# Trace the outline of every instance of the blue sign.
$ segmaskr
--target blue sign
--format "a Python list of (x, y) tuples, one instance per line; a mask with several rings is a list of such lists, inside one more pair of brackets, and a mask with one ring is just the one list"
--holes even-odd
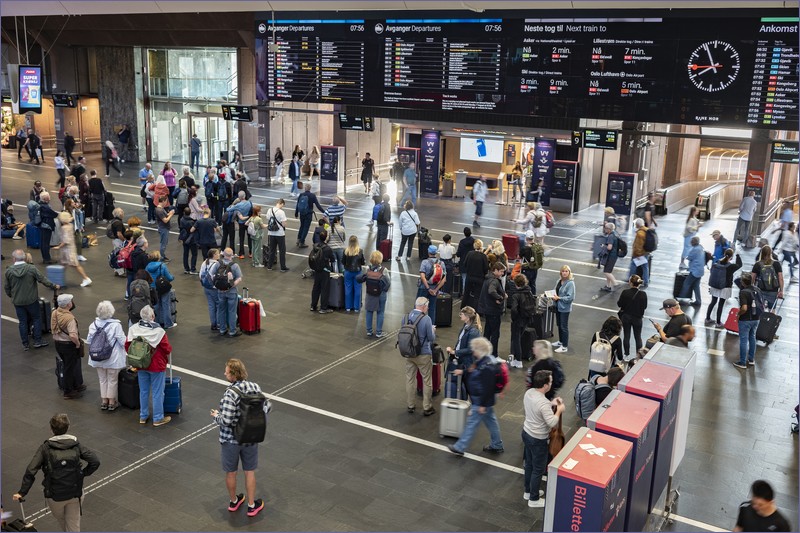
[(544, 206), (550, 206), (550, 193), (552, 189), (553, 173), (553, 162), (555, 158), (555, 139), (547, 139), (541, 138), (536, 140), (534, 150), (533, 173), (533, 181), (534, 187), (541, 178), (543, 181), (543, 186), (540, 198), (540, 203)]
[(419, 169), (421, 193), (426, 193), (438, 195), (439, 189), (439, 172), (440, 150), (440, 135), (438, 131), (432, 130), (423, 130)]

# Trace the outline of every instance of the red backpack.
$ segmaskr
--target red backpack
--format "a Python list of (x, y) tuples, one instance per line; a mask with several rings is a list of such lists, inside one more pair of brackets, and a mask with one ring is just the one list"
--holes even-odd
[(441, 281), (444, 274), (444, 269), (438, 261), (435, 263), (433, 263), (431, 274), (428, 282), (433, 285), (437, 285)]
[(117, 254), (117, 262), (118, 268), (124, 268), (130, 270), (133, 268), (132, 261), (132, 253), (135, 248), (135, 242), (130, 242), (121, 248)]
[(495, 371), (495, 393), (502, 393), (508, 384), (509, 382), (509, 372), (507, 364), (503, 361), (496, 358), (494, 363)]

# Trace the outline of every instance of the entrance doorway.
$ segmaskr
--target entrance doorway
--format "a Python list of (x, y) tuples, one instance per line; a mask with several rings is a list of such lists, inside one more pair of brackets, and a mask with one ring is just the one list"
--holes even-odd
[[(199, 160), (199, 166), (215, 165), (220, 158), (230, 162), (230, 152), (231, 146), (238, 146), (239, 137), (238, 126), (235, 122), (225, 121), (220, 115), (201, 113), (189, 113), (190, 123), (189, 140), (194, 133), (202, 143)], [(187, 160), (191, 160), (191, 155), (188, 140), (185, 145), (187, 152), (186, 156)]]

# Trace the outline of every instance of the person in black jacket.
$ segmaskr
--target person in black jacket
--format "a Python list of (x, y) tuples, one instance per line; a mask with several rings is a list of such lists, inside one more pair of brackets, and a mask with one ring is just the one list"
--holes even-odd
[[(320, 243), (315, 245), (309, 257), (309, 265), (314, 271), (314, 284), (312, 290), (310, 311), (317, 312), (317, 305), (319, 302), (319, 314), (325, 314), (333, 312), (328, 308), (329, 294), (330, 274), (332, 270), (332, 263), (335, 258), (332, 250), (327, 243), (328, 235), (327, 231), (323, 230), (319, 233)], [(316, 255), (317, 249), (320, 249), (321, 258), (316, 264), (312, 264), (311, 258)]]
[(485, 326), (484, 333), (485, 337), (491, 342), (493, 349), (493, 355), (498, 353), (498, 346), (499, 340), (501, 319), (507, 296), (501, 280), (505, 273), (506, 267), (501, 262), (496, 262), (490, 267), (490, 271), (487, 275), (482, 287), (478, 304), (478, 312), (484, 321)]
[(465, 258), (468, 253), (473, 250), (473, 247), (475, 239), (472, 235), (472, 231), (470, 227), (464, 227), (463, 233), (465, 238), (460, 240), (457, 248), (456, 255), (458, 258), (458, 265), (461, 278), (461, 292), (463, 295), (464, 288), (466, 281), (466, 275), (464, 267)]
[(630, 287), (621, 293), (617, 303), (620, 308), (618, 314), (622, 323), (623, 329), (623, 349), (625, 359), (629, 358), (630, 352), (630, 343), (631, 329), (633, 329), (636, 353), (643, 347), (642, 334), (642, 320), (648, 304), (647, 294), (639, 288), (642, 283), (642, 278), (637, 275), (632, 275), (629, 280)]
[[(149, 263), (148, 252), (147, 254), (148, 242), (144, 236), (139, 236), (135, 242), (136, 245), (134, 249), (131, 253), (131, 268), (126, 270), (127, 280), (125, 300), (128, 300), (130, 284), (134, 279), (136, 273), (140, 270), (144, 270)], [(129, 239), (133, 237), (133, 232), (129, 229), (125, 235), (126, 239)]]
[[(623, 355), (623, 344), (619, 336), (622, 330), (623, 326), (620, 318), (612, 315), (605, 320), (599, 332), (595, 332), (591, 337), (589, 347), (591, 352), (591, 345), (601, 339), (608, 341), (611, 345), (612, 357), (612, 361), (622, 362), (624, 360)], [(592, 377), (593, 373), (591, 370), (588, 377)]]
[(102, 179), (97, 174), (96, 170), (92, 170), (90, 173), (90, 177), (88, 184), (92, 205), (92, 218), (95, 224), (99, 223), (103, 220), (103, 216), (105, 207), (105, 195), (106, 191)]
[(379, 215), (376, 221), (377, 225), (377, 232), (376, 243), (379, 245), (384, 240), (389, 239), (389, 227), (393, 226), (392, 219), (392, 211), (390, 201), (390, 197), (388, 194), (384, 194), (382, 198), (382, 207), (379, 213)]
[[(725, 270), (725, 286), (721, 288), (710, 287), (709, 290), (712, 297), (711, 303), (708, 307), (705, 322), (706, 325), (713, 325), (719, 328), (724, 326), (721, 320), (725, 301), (731, 297), (732, 291), (734, 273), (744, 266), (740, 255), (736, 253), (736, 263), (730, 263), (735, 251), (731, 248), (727, 248), (723, 254), (723, 258), (716, 265), (712, 265), (712, 270), (720, 264)], [(716, 324), (711, 318), (712, 311), (717, 303), (719, 303), (716, 314)]]
[(50, 250), (50, 245), (52, 234), (56, 227), (55, 221), (59, 214), (50, 207), (50, 195), (47, 191), (40, 194), (40, 209), (41, 223), (39, 227), (40, 233), (40, 250), (44, 264), (52, 264), (55, 262), (51, 259)]
[(521, 361), (532, 359), (533, 336), (525, 331), (533, 318), (533, 313), (528, 310), (536, 311), (536, 299), (529, 286), (527, 277), (519, 273), (512, 281), (516, 289), (509, 297), (511, 316), (511, 352), (515, 359), (520, 362), (516, 367), (521, 368)]
[(64, 531), (80, 531), (80, 524), (83, 487), (83, 479), (89, 476), (99, 468), (100, 462), (95, 452), (80, 444), (75, 436), (67, 434), (70, 424), (67, 414), (59, 413), (50, 418), (50, 427), (54, 435), (38, 448), (27, 468), (19, 491), (12, 496), (15, 501), (22, 501), (32, 487), (37, 472), (41, 469), (44, 473), (44, 496), (49, 509)]
[[(311, 182), (305, 184), (305, 191), (299, 195), (296, 203), (296, 207), (294, 216), (300, 219), (300, 227), (298, 231), (298, 236), (296, 244), (298, 248), (304, 248), (308, 247), (305, 241), (311, 225), (313, 214), (313, 209), (316, 206), (322, 214), (325, 211), (318, 201), (317, 197), (311, 190)], [(300, 211), (301, 198), (306, 197), (307, 199), (302, 201), (307, 205), (305, 213)], [(298, 188), (302, 187), (302, 183), (298, 182)]]
[[(482, 327), (480, 317), (472, 307), (466, 306), (460, 310), (459, 317), (464, 324), (460, 332), (455, 348), (447, 347), (445, 351), (449, 354), (446, 372), (448, 380), (446, 387), (446, 396), (451, 398), (456, 396), (452, 388), (457, 386), (457, 375), (464, 375), (474, 365), (474, 358), (470, 344), (472, 340), (481, 336)], [(466, 399), (469, 390), (466, 375), (462, 380), (462, 390), (461, 399)]]
[(550, 390), (544, 396), (551, 401), (555, 398), (556, 392), (562, 387), (565, 382), (565, 375), (561, 363), (553, 357), (553, 349), (551, 343), (546, 340), (538, 340), (533, 343), (533, 351), (536, 362), (528, 369), (526, 377), (526, 385), (528, 389), (533, 388), (533, 376), (539, 371), (543, 370), (552, 372), (552, 382)]
[(74, 138), (69, 132), (65, 132), (64, 139), (64, 147), (66, 158), (66, 162), (67, 166), (71, 166), (71, 161), (76, 160), (71, 156), (76, 146), (76, 142)]
[(483, 242), (479, 239), (475, 239), (473, 243), (473, 250), (466, 254), (461, 272), (462, 276), (466, 276), (466, 280), (462, 297), (462, 305), (478, 308), (478, 299), (486, 276), (489, 271), (489, 266), (488, 257), (483, 252)]

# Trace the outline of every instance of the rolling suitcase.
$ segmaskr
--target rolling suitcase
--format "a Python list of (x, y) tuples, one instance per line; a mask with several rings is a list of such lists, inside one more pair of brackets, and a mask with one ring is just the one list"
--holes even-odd
[(391, 228), (392, 234), (388, 236), (389, 238), (381, 241), (378, 246), (378, 250), (380, 251), (383, 256), (383, 262), (392, 261), (393, 241), (393, 225)]
[(418, 254), (420, 260), (424, 260), (429, 257), (428, 248), (431, 244), (431, 239), (428, 229), (420, 227), (418, 234)]
[(26, 244), (28, 248), (39, 249), (41, 244), (41, 237), (40, 228), (36, 226), (31, 223), (27, 223), (25, 228)]
[[(461, 382), (462, 376), (458, 374), (456, 382), (455, 398), (448, 397), (447, 390), (445, 396), (440, 405), (440, 426), (439, 431), (440, 437), (449, 437), (460, 438), (465, 427), (468, 414), (470, 407), (470, 402), (461, 398)], [(447, 378), (448, 384), (450, 381), (450, 375), (448, 374)]]
[(739, 334), (739, 325), (738, 318), (739, 308), (733, 308), (729, 310), (728, 316), (724, 324), (724, 328), (729, 332)]
[(106, 191), (104, 201), (104, 209), (102, 218), (105, 220), (113, 220), (113, 211), (115, 208), (115, 204), (114, 206), (115, 199), (113, 195), (110, 191)]
[[(50, 301), (44, 298), (40, 297), (38, 302), (39, 306), (39, 310), (41, 321), (41, 332), (42, 334), (51, 332), (51, 323), (52, 305)], [(32, 333), (33, 330), (33, 325), (31, 322), (30, 329)]]
[(463, 281), (461, 277), (460, 267), (456, 264), (453, 268), (452, 275), (452, 295), (455, 297), (460, 297), (462, 293), (463, 287)]
[(344, 298), (344, 275), (336, 273), (331, 273), (330, 278), (328, 308), (344, 308), (345, 299)]
[[(432, 395), (434, 396), (438, 395), (441, 391), (442, 369), (442, 363), (432, 365)], [(417, 389), (417, 396), (423, 396), (423, 382), (421, 373), (418, 368), (416, 375)]]
[(126, 368), (121, 370), (118, 376), (118, 400), (121, 405), (131, 409), (138, 409), (140, 406), (140, 392), (138, 380), (138, 373), (134, 370), (130, 368)]
[[(775, 303), (770, 311), (762, 313), (756, 331), (756, 340), (761, 341), (769, 345), (775, 340), (777, 331), (783, 318), (776, 313), (781, 308), (777, 305), (779, 299), (775, 299)], [(782, 307), (783, 299), (780, 299)]]
[(182, 398), (181, 377), (173, 377), (172, 360), (172, 356), (170, 352), (169, 359), (169, 377), (165, 379), (164, 398), (164, 404), (163, 409), (165, 413), (175, 413), (180, 414), (182, 409)]
[(58, 388), (63, 391), (65, 387), (64, 382), (64, 363), (60, 356), (56, 355), (55, 358), (56, 362), (55, 373), (57, 380)]
[(170, 311), (171, 319), (173, 323), (177, 323), (177, 306), (178, 300), (174, 289), (170, 289)]
[(507, 256), (509, 260), (516, 260), (519, 256), (519, 238), (517, 234), (513, 233), (508, 233), (502, 235), (501, 239)]
[(677, 299), (680, 296), (684, 283), (688, 276), (688, 272), (682, 271), (684, 272), (676, 272), (673, 287), (673, 297)]
[(65, 280), (66, 268), (62, 265), (47, 265), (46, 270), (46, 276), (53, 284), (58, 285), (63, 289), (66, 285), (66, 278)]
[(437, 295), (436, 302), (435, 317), (436, 315), (435, 324), (436, 326), (449, 327), (452, 325), (453, 302), (451, 294), (441, 293)]
[(260, 306), (257, 299), (249, 298), (249, 290), (245, 287), (242, 292), (242, 297), (238, 303), (238, 315), (239, 327), (243, 333), (248, 334), (260, 333), (261, 329), (261, 323)]
[(554, 305), (549, 305), (545, 312), (533, 315), (532, 321), (536, 336), (537, 339), (548, 339), (553, 337), (553, 333), (555, 320), (555, 314)]
[(38, 531), (32, 523), (27, 521), (24, 510), (23, 503), (24, 499), (19, 499), (20, 509), (20, 517), (4, 525), (3, 531), (22, 532), (36, 532)]

